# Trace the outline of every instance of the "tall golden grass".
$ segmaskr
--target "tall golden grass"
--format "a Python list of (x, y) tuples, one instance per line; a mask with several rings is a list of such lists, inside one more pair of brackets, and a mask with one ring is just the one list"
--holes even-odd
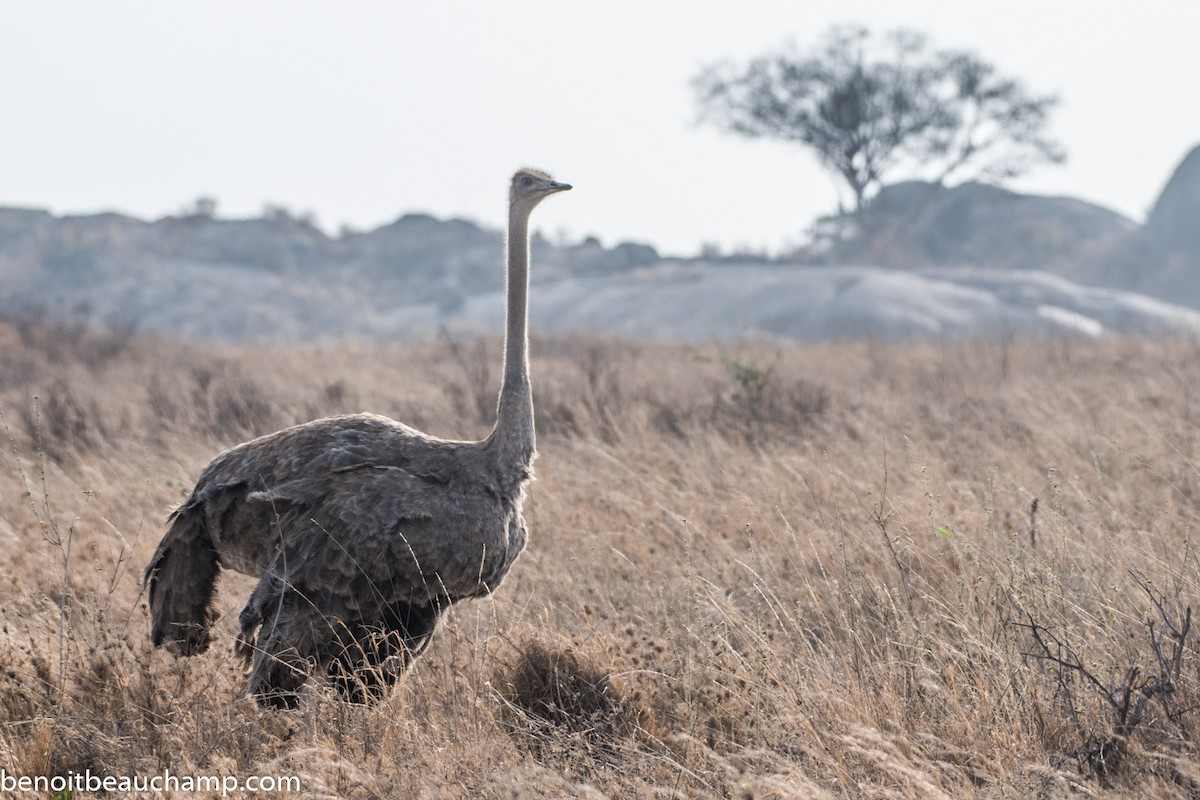
[(386, 700), (370, 708), (346, 705), (315, 683), (296, 712), (265, 711), (242, 695), (243, 673), (231, 653), (234, 617), (252, 583), (240, 575), (222, 576), (222, 618), (210, 653), (186, 661), (149, 648), (140, 574), (172, 509), (213, 454), (248, 437), (320, 415), (372, 409), (446, 437), (478, 437), (489, 429), (499, 342), (442, 341), (405, 347), (206, 348), (59, 327), (28, 319), (0, 329), (0, 402), (5, 440), (0, 499), (0, 765), (11, 775), (294, 774), (310, 797), (1057, 797), (1200, 796), (1200, 664), (1189, 622), (1198, 584), (1200, 346), (1190, 341), (769, 345), (674, 345), (558, 337), (533, 342), (540, 455), (528, 510), (533, 540), (495, 597), (455, 608), (425, 656)]

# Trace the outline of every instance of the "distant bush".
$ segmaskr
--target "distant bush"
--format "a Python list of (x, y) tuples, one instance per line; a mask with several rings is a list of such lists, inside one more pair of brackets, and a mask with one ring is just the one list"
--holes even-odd
[(78, 396), (65, 379), (58, 379), (40, 393), (33, 395), (27, 404), (20, 407), (20, 413), (26, 433), (39, 449), (56, 462), (64, 463), (99, 449), (104, 440), (105, 428), (100, 410), (95, 402)]
[(99, 371), (129, 350), (136, 340), (136, 327), (132, 322), (111, 320), (106, 322), (99, 322), (93, 319), (91, 309), (86, 305), (81, 305), (64, 314), (56, 314), (44, 308), (30, 308), (0, 313), (0, 323), (15, 331), (21, 346), (56, 363), (75, 362)]

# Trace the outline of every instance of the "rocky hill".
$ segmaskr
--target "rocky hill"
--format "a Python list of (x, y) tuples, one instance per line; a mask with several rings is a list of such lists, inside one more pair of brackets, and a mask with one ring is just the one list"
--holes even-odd
[(1003, 269), (1038, 269), (1068, 274), (1100, 256), (1138, 229), (1135, 222), (1109, 209), (1074, 198), (1025, 195), (986, 183), (970, 182), (951, 187), (916, 181), (885, 186), (866, 210), (861, 221), (862, 235), (842, 244), (833, 254), (836, 260), (906, 268), (942, 266), (968, 266)]
[[(503, 286), (503, 234), (461, 219), (441, 220), (422, 214), (409, 214), (375, 230), (333, 237), (280, 211), (261, 219), (225, 220), (198, 215), (147, 222), (116, 214), (56, 217), (44, 211), (0, 208), (0, 306), (12, 312), (33, 307), (135, 329), (162, 332), (190, 339), (234, 341), (292, 341), (351, 336), (370, 338), (400, 336), (407, 332), (395, 324), (397, 309), (433, 307), (436, 317), (448, 317), (471, 296), (498, 290)], [(535, 234), (532, 244), (539, 279), (553, 280), (566, 275), (604, 275), (659, 261), (658, 254), (650, 246), (628, 243), (605, 249), (595, 238), (567, 247), (554, 246)]]
[[(672, 338), (759, 336), (795, 338), (903, 337), (1062, 332), (1094, 336), (1109, 331), (1198, 331), (1197, 313), (1168, 303), (1200, 306), (1200, 147), (1176, 170), (1144, 227), (1105, 208), (1074, 199), (1028, 196), (976, 182), (951, 188), (911, 182), (885, 188), (862, 219), (861, 235), (844, 239), (824, 256), (839, 266), (726, 260), (663, 260), (651, 246), (631, 242), (607, 248), (594, 238), (564, 246), (533, 236), (533, 322), (545, 329), (577, 329)], [(431, 334), (444, 325), (498, 331), (503, 312), (503, 235), (465, 220), (410, 214), (372, 231), (331, 236), (278, 208), (257, 219), (229, 220), (198, 213), (149, 222), (115, 214), (58, 217), (35, 209), (0, 209), (0, 310), (39, 310), (195, 340), (287, 342), (345, 338), (380, 340)]]
[(1024, 195), (983, 183), (967, 183), (952, 187), (913, 181), (884, 187), (860, 219), (842, 229), (844, 235), (823, 258), (833, 263), (868, 263), (904, 269), (970, 266), (980, 268), (1045, 270), (1082, 283), (1149, 294), (1168, 301), (1200, 308), (1200, 149), (1193, 149), (1173, 173), (1143, 226), (1113, 211), (1075, 198)]
[(1172, 175), (1156, 202), (1145, 224), (1092, 264), (1092, 271), (1081, 274), (1084, 279), (1107, 285), (1119, 286), (1200, 308), (1200, 145), (1189, 153)]
[[(673, 261), (648, 269), (597, 278), (570, 279), (534, 285), (531, 298), (531, 322), (539, 331), (601, 330), (622, 335), (673, 340), (764, 338), (807, 340), (874, 338), (886, 340), (1065, 335), (1092, 338), (1115, 332), (1146, 334), (1181, 333), (1200, 337), (1200, 312), (1129, 292), (1084, 286), (1044, 272), (954, 268), (908, 271), (871, 267), (790, 267)], [(503, 296), (498, 292), (471, 299), (452, 321), (485, 330), (500, 330), (504, 311)], [(427, 312), (422, 321), (432, 322), (433, 316)]]

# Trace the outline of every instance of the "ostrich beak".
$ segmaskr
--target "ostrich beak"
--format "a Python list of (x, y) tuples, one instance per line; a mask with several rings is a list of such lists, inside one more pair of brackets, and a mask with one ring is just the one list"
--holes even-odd
[(555, 192), (573, 189), (572, 185), (564, 183), (556, 182), (551, 181), (548, 186), (548, 192)]

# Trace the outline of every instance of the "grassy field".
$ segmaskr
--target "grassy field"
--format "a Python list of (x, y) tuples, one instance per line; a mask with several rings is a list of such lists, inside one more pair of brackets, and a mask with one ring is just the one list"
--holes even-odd
[(222, 619), (211, 651), (188, 661), (151, 649), (140, 575), (171, 511), (213, 454), (252, 435), (329, 413), (376, 410), (445, 437), (477, 437), (489, 430), (498, 378), (499, 342), (444, 341), (405, 347), (204, 350), (166, 342), (49, 326), (35, 319), (0, 327), (0, 398), (4, 439), (0, 493), (0, 766), (10, 774), (298, 776), (304, 797), (391, 798), (420, 797), (1200, 797), (1200, 665), (1189, 612), (1200, 600), (1200, 565), (1192, 538), (1200, 528), (1200, 344), (1170, 340), (890, 346), (876, 343), (722, 347), (553, 338), (533, 341), (540, 456), (527, 510), (533, 540), (494, 598), (455, 607), (429, 651), (388, 699), (371, 709), (337, 703), (329, 687), (311, 686), (296, 712), (264, 710), (241, 695), (244, 676), (231, 652), (236, 614), (252, 582), (228, 573), (221, 582)]

